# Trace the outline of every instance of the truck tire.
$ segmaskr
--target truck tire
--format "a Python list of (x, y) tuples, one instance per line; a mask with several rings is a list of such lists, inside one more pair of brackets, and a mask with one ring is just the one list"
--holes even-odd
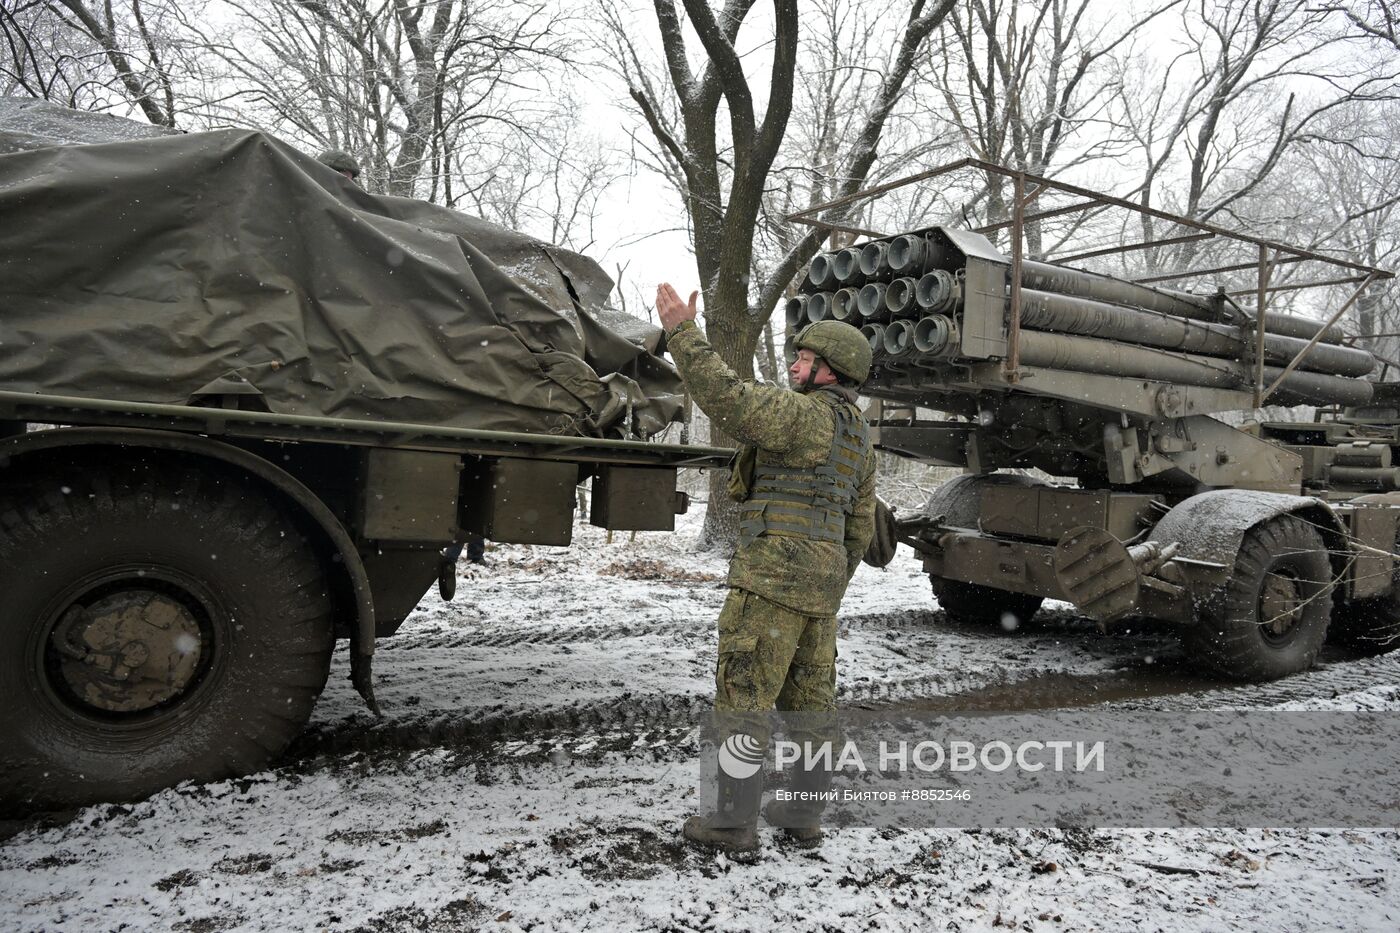
[(1230, 578), (1219, 598), (1208, 603), (1195, 623), (1184, 632), (1188, 652), (1215, 671), (1231, 678), (1255, 681), (1272, 680), (1311, 668), (1326, 638), (1332, 603), (1333, 573), (1324, 541), (1316, 528), (1298, 516), (1284, 514), (1251, 527), (1243, 537)]
[(1030, 622), (1042, 604), (1044, 598), (943, 578), (930, 573), (930, 581), (934, 596), (946, 613), (955, 620), (986, 626), (999, 626), (1008, 632), (1016, 630)]
[(252, 483), (234, 475), (176, 461), (157, 465), (117, 457), (94, 472), (91, 464), (63, 469), (44, 488), (0, 500), (0, 592), (6, 595), (0, 626), (0, 740), (4, 749), (3, 809), (28, 811), (138, 798), (183, 780), (209, 781), (259, 770), (277, 757), (304, 726), (327, 677), (332, 646), (331, 605), (320, 564), (296, 528)]

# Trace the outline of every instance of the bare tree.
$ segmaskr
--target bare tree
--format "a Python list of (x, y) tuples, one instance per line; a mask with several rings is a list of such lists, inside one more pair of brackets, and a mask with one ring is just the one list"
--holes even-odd
[[(692, 68), (681, 17), (672, 0), (653, 0), (665, 70), (651, 68), (634, 38), (635, 28), (624, 10), (606, 6), (610, 41), (632, 99), (655, 141), (654, 155), (682, 195), (691, 228), (701, 289), (705, 298), (707, 333), (723, 359), (742, 373), (751, 372), (754, 348), (773, 308), (801, 266), (816, 252), (824, 234), (816, 229), (796, 237), (761, 282), (754, 282), (755, 229), (792, 114), (800, 41), (797, 0), (774, 0), (772, 43), (764, 48), (770, 66), (766, 81), (766, 109), (760, 118), (742, 54), (736, 46), (742, 26), (754, 7), (754, 0), (728, 0), (718, 12), (701, 0), (684, 0), (684, 14), (704, 50), (705, 62), (697, 74)], [(859, 189), (874, 163), (888, 116), (902, 95), (918, 49), (944, 16), (954, 0), (914, 0), (881, 79), (839, 171), (838, 193)], [(731, 543), (734, 535), (733, 509), (708, 509), (705, 540), (719, 544)], [(710, 503), (724, 502), (722, 478), (714, 477)], [(727, 111), (727, 125), (719, 122), (721, 103)]]
[(585, 132), (579, 125), (575, 103), (562, 97), (558, 112), (547, 115), (527, 133), (510, 133), (503, 138), (494, 159), (483, 162), (476, 177), (463, 176), (462, 192), (448, 206), (465, 206), (481, 216), (581, 252), (591, 250), (598, 242), (597, 222), (605, 195), (626, 172), (625, 165), (603, 140)]
[(223, 0), (235, 15), (228, 28), (208, 41), (226, 67), (225, 81), (244, 90), (239, 102), (210, 116), (273, 128), (299, 141), (348, 150), (365, 158), (368, 180), (387, 193), (452, 203), (464, 196), (464, 179), (481, 176), (474, 163), (503, 133), (528, 132), (534, 120), (548, 109), (544, 76), (549, 68), (568, 59), (568, 38), (562, 16), (548, 2), (514, 3), (507, 0), (443, 0), (427, 4), (401, 0)]
[[(1400, 257), (1400, 235), (1396, 235), (1400, 214), (1400, 103), (1381, 106), (1358, 106), (1335, 111), (1316, 123), (1311, 134), (1290, 152), (1277, 175), (1257, 196), (1252, 211), (1275, 218), (1280, 238), (1377, 268), (1392, 268)], [(1400, 368), (1400, 338), (1389, 336), (1400, 332), (1400, 292), (1388, 281), (1370, 285), (1357, 299), (1348, 329), (1387, 361), (1391, 380)], [(1279, 284), (1286, 284), (1291, 279), (1316, 280), (1317, 270), (1295, 266), (1279, 271)], [(1348, 283), (1326, 295), (1328, 308), (1338, 306), (1356, 285)]]
[[(920, 77), (937, 91), (932, 98), (955, 125), (969, 155), (1033, 174), (1052, 176), (1122, 154), (1131, 141), (1113, 122), (1111, 88), (1117, 77), (1119, 58), (1134, 52), (1134, 43), (1151, 24), (1185, 0), (1166, 0), (1126, 18), (1093, 19), (1091, 0), (963, 0), (953, 8), (937, 44), (930, 44)], [(994, 224), (1009, 217), (1008, 178), (991, 172), (966, 196), (968, 208)], [(1030, 253), (1042, 254), (1042, 226), (1032, 221), (1025, 229)]]
[(1400, 50), (1400, 5), (1391, 0), (1353, 0), (1353, 2), (1320, 4), (1317, 9), (1338, 14), (1344, 18), (1356, 32), (1363, 36), (1386, 43)]
[(24, 0), (0, 6), (0, 72), (7, 93), (18, 92), (81, 109), (139, 113), (155, 126), (176, 127), (188, 104), (176, 87), (182, 78), (197, 72), (197, 51), (188, 44), (187, 16), (202, 8), (202, 4), (176, 3), (165, 0), (127, 0), (123, 3), (76, 0)]
[[(1268, 222), (1244, 209), (1253, 194), (1272, 175), (1291, 148), (1308, 139), (1313, 127), (1330, 112), (1361, 102), (1386, 100), (1395, 94), (1395, 70), (1337, 53), (1335, 38), (1324, 26), (1329, 12), (1309, 7), (1304, 0), (1205, 0), (1181, 8), (1179, 50), (1159, 69), (1127, 74), (1118, 84), (1124, 123), (1136, 141), (1141, 169), (1135, 197), (1145, 207), (1164, 207), (1193, 219), (1253, 227)], [(1187, 242), (1151, 258), (1167, 269), (1188, 262), (1206, 247)], [(1139, 219), (1144, 240), (1161, 235), (1148, 217)]]

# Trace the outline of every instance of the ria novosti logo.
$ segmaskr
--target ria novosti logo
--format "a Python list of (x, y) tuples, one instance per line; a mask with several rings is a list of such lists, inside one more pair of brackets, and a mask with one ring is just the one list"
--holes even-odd
[(754, 776), (761, 768), (765, 753), (765, 747), (757, 738), (745, 733), (736, 733), (729, 736), (720, 747), (718, 754), (719, 767), (724, 774), (736, 780), (745, 780)]

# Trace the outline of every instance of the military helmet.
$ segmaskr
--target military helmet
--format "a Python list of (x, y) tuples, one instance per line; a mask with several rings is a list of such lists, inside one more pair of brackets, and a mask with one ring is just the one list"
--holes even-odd
[(823, 320), (809, 325), (799, 332), (793, 343), (794, 349), (807, 349), (826, 361), (832, 370), (858, 384), (864, 383), (869, 376), (872, 360), (872, 352), (869, 340), (856, 328), (843, 322), (831, 320)]
[(349, 154), (341, 150), (325, 150), (316, 157), (318, 161), (338, 171), (350, 173), (352, 179), (357, 178), (361, 171), (359, 163)]

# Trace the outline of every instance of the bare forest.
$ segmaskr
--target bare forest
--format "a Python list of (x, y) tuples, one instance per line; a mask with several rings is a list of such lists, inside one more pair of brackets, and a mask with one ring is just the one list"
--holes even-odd
[[(815, 251), (866, 230), (888, 231), (925, 223), (994, 226), (1008, 217), (1010, 192), (1003, 177), (968, 175), (952, 185), (913, 185), (820, 212), (826, 227), (789, 223), (785, 216), (967, 156), (1114, 194), (1143, 205), (1387, 268), (1395, 262), (1400, 110), (1400, 7), (1385, 0), (1131, 0), (920, 0), (891, 4), (862, 0), (686, 1), (510, 0), (7, 0), (0, 9), (0, 90), (188, 131), (239, 125), (269, 131), (310, 152), (346, 149), (364, 166), (363, 185), (378, 193), (426, 198), (589, 253), (616, 276), (618, 306), (643, 317), (657, 278), (702, 291), (708, 334), (729, 363), (768, 381), (782, 377), (783, 317), (774, 313)], [(1065, 212), (1045, 204), (1026, 231), (1027, 257), (1062, 260), (1110, 243), (1141, 242), (1100, 271), (1166, 277), (1187, 263), (1220, 267), (1251, 264), (1161, 223), (1112, 211)], [(1343, 324), (1388, 363), (1399, 355), (1400, 312), (1393, 290), (1372, 286)], [(1306, 315), (1317, 293), (1287, 291), (1294, 269), (1281, 264), (1271, 273), (1275, 299)], [(714, 514), (709, 532), (723, 533), (725, 516)]]

